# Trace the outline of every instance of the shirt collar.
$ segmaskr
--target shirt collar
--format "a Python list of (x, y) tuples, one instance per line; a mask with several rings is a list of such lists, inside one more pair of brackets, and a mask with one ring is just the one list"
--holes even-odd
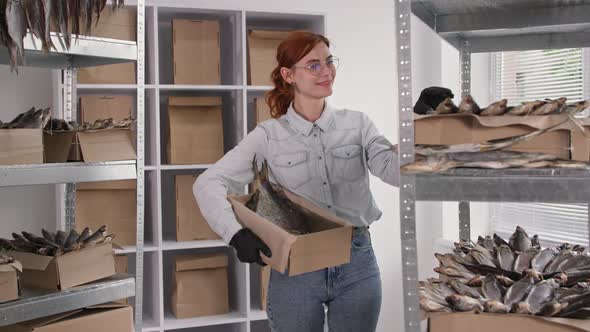
[(332, 123), (333, 119), (333, 108), (326, 100), (324, 109), (320, 117), (313, 123), (308, 121), (296, 112), (293, 107), (293, 102), (289, 107), (286, 114), (286, 118), (290, 125), (297, 130), (306, 136), (310, 135), (315, 123), (322, 131), (327, 131), (330, 127)]

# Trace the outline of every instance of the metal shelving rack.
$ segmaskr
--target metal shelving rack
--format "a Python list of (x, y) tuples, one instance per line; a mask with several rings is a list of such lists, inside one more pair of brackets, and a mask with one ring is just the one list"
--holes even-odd
[[(40, 50), (41, 42), (28, 34), (24, 39), (26, 66), (31, 66), (63, 70), (63, 106), (61, 117), (66, 120), (75, 120), (77, 107), (76, 78), (76, 68), (133, 61), (137, 63), (137, 160), (95, 163), (64, 163), (29, 165), (0, 165), (0, 187), (22, 186), (48, 184), (63, 184), (60, 195), (63, 218), (60, 222), (62, 229), (71, 229), (75, 223), (75, 182), (137, 179), (137, 223), (136, 270), (135, 277), (121, 274), (92, 283), (57, 292), (45, 292), (26, 289), (21, 299), (0, 305), (0, 326), (5, 326), (28, 320), (102, 303), (135, 296), (135, 329), (141, 332), (143, 283), (144, 165), (145, 134), (144, 125), (144, 109), (145, 13), (145, 0), (137, 0), (137, 42), (82, 36), (75, 40), (69, 50), (62, 49), (55, 33), (50, 36), (57, 48), (47, 55)], [(9, 64), (6, 50), (0, 50), (0, 63)]]
[[(411, 14), (415, 15), (433, 29), (443, 38), (460, 51), (461, 95), (469, 94), (471, 85), (471, 53), (576, 47), (588, 47), (590, 43), (590, 0), (499, 0), (495, 1), (479, 0), (394, 0), (397, 41), (397, 58), (398, 78), (400, 165), (414, 161), (414, 143), (411, 56)], [(416, 332), (420, 330), (420, 309), (418, 303), (417, 283), (418, 279), (415, 213), (415, 201), (459, 201), (459, 226), (461, 239), (470, 239), (469, 201), (557, 202), (584, 203), (590, 202), (590, 172), (560, 169), (522, 170), (480, 170), (458, 169), (443, 175), (400, 175), (400, 220), (403, 280), (405, 331)]]

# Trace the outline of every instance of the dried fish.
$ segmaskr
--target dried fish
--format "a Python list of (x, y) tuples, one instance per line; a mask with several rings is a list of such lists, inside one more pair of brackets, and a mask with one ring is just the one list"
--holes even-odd
[(55, 236), (56, 235), (44, 229), (42, 229), (42, 234), (45, 239), (53, 243), (57, 242), (56, 241)]
[(488, 300), (497, 301), (501, 301), (503, 298), (505, 292), (504, 288), (498, 279), (492, 274), (488, 274), (483, 281), (481, 288), (483, 296)]
[(251, 199), (246, 205), (248, 207), (262, 217), (265, 218), (288, 232), (298, 235), (310, 233), (302, 208), (292, 203), (285, 195), (281, 186), (271, 184), (268, 178), (269, 173), (268, 165), (265, 159), (262, 163), (262, 170), (259, 172), (257, 168), (256, 158), (254, 158), (253, 163), (254, 180), (257, 188)]
[(446, 299), (449, 304), (450, 304), (452, 308), (458, 311), (468, 311), (483, 312), (483, 307), (480, 301), (471, 297), (463, 295), (453, 294), (454, 295), (449, 295)]
[(523, 300), (527, 295), (534, 285), (533, 279), (529, 278), (523, 278), (518, 281), (511, 286), (507, 291), (503, 302), (509, 307), (512, 308), (512, 304), (513, 305)]
[(480, 116), (495, 116), (502, 115), (507, 112), (507, 99), (503, 99), (501, 100), (493, 103), (481, 111)]
[(531, 267), (537, 271), (542, 272), (544, 271), (546, 266), (555, 258), (556, 254), (556, 253), (553, 249), (547, 248), (542, 250), (541, 250), (536, 256), (532, 258), (531, 263)]
[(421, 298), (419, 301), (420, 307), (425, 310), (429, 312), (452, 312), (452, 308), (451, 310), (447, 305), (440, 304), (437, 302), (435, 302), (426, 298)]
[(497, 261), (499, 262), (499, 266), (504, 270), (508, 271), (512, 271), (512, 268), (514, 263), (515, 257), (514, 259), (514, 254), (509, 246), (503, 244), (499, 246), (498, 247), (496, 254)]
[(516, 116), (527, 115), (539, 107), (545, 104), (547, 102), (538, 100), (533, 102), (523, 103), (520, 105), (514, 107), (505, 114), (508, 115), (514, 115)]
[(64, 243), (63, 248), (66, 250), (68, 250), (72, 248), (76, 242), (79, 236), (75, 229), (71, 229)]
[(482, 298), (482, 296), (480, 292), (476, 289), (469, 286), (455, 279), (452, 279), (448, 281), (448, 282), (450, 286), (457, 294), (469, 296), (473, 298), (478, 299)]
[(26, 34), (27, 28), (27, 24), (26, 15), (20, 1), (18, 0), (7, 0), (6, 13), (6, 19), (8, 30), (8, 34), (12, 40), (11, 44), (7, 45), (9, 48), (11, 71), (15, 71), (18, 73), (17, 67), (19, 58), (24, 64), (25, 62), (24, 44), (23, 39)]
[(545, 115), (553, 113), (557, 113), (561, 111), (561, 110), (564, 106), (567, 100), (566, 96), (560, 98), (555, 100), (552, 100), (546, 103), (530, 113), (532, 115)]
[(471, 95), (468, 95), (464, 97), (459, 105), (458, 110), (459, 113), (464, 113), (479, 114), (481, 111), (479, 107)]
[(508, 313), (511, 309), (503, 303), (499, 301), (486, 301), (483, 306), (485, 312), (494, 313)]
[(435, 112), (437, 114), (446, 114), (457, 113), (458, 109), (456, 105), (454, 103), (452, 99), (453, 98), (447, 97), (436, 107)]
[(515, 231), (509, 239), (509, 243), (513, 251), (524, 253), (531, 247), (531, 241), (528, 235), (525, 230), (521, 226), (517, 226)]

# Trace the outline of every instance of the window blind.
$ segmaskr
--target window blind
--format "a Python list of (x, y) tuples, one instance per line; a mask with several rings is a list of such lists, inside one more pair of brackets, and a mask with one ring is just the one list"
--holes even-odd
[[(588, 49), (575, 49), (542, 50), (495, 53), (492, 59), (493, 94), (495, 101), (506, 97), (509, 105), (516, 105), (522, 102), (548, 98), (555, 99), (561, 97), (568, 97), (568, 103), (590, 98), (590, 53)], [(542, 244), (546, 246), (560, 244), (566, 242), (588, 246), (588, 204), (505, 203), (491, 203), (491, 211), (492, 227), (495, 232), (507, 239), (514, 231), (516, 225), (523, 226), (530, 236), (538, 234)]]

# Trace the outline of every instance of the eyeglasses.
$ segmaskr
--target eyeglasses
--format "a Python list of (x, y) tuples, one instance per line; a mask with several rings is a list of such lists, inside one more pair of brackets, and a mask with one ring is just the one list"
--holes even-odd
[(318, 76), (322, 73), (322, 69), (325, 67), (332, 71), (334, 71), (338, 68), (339, 64), (339, 58), (335, 57), (331, 57), (324, 62), (314, 62), (309, 64), (305, 66), (294, 66), (291, 68), (304, 68), (314, 75)]

